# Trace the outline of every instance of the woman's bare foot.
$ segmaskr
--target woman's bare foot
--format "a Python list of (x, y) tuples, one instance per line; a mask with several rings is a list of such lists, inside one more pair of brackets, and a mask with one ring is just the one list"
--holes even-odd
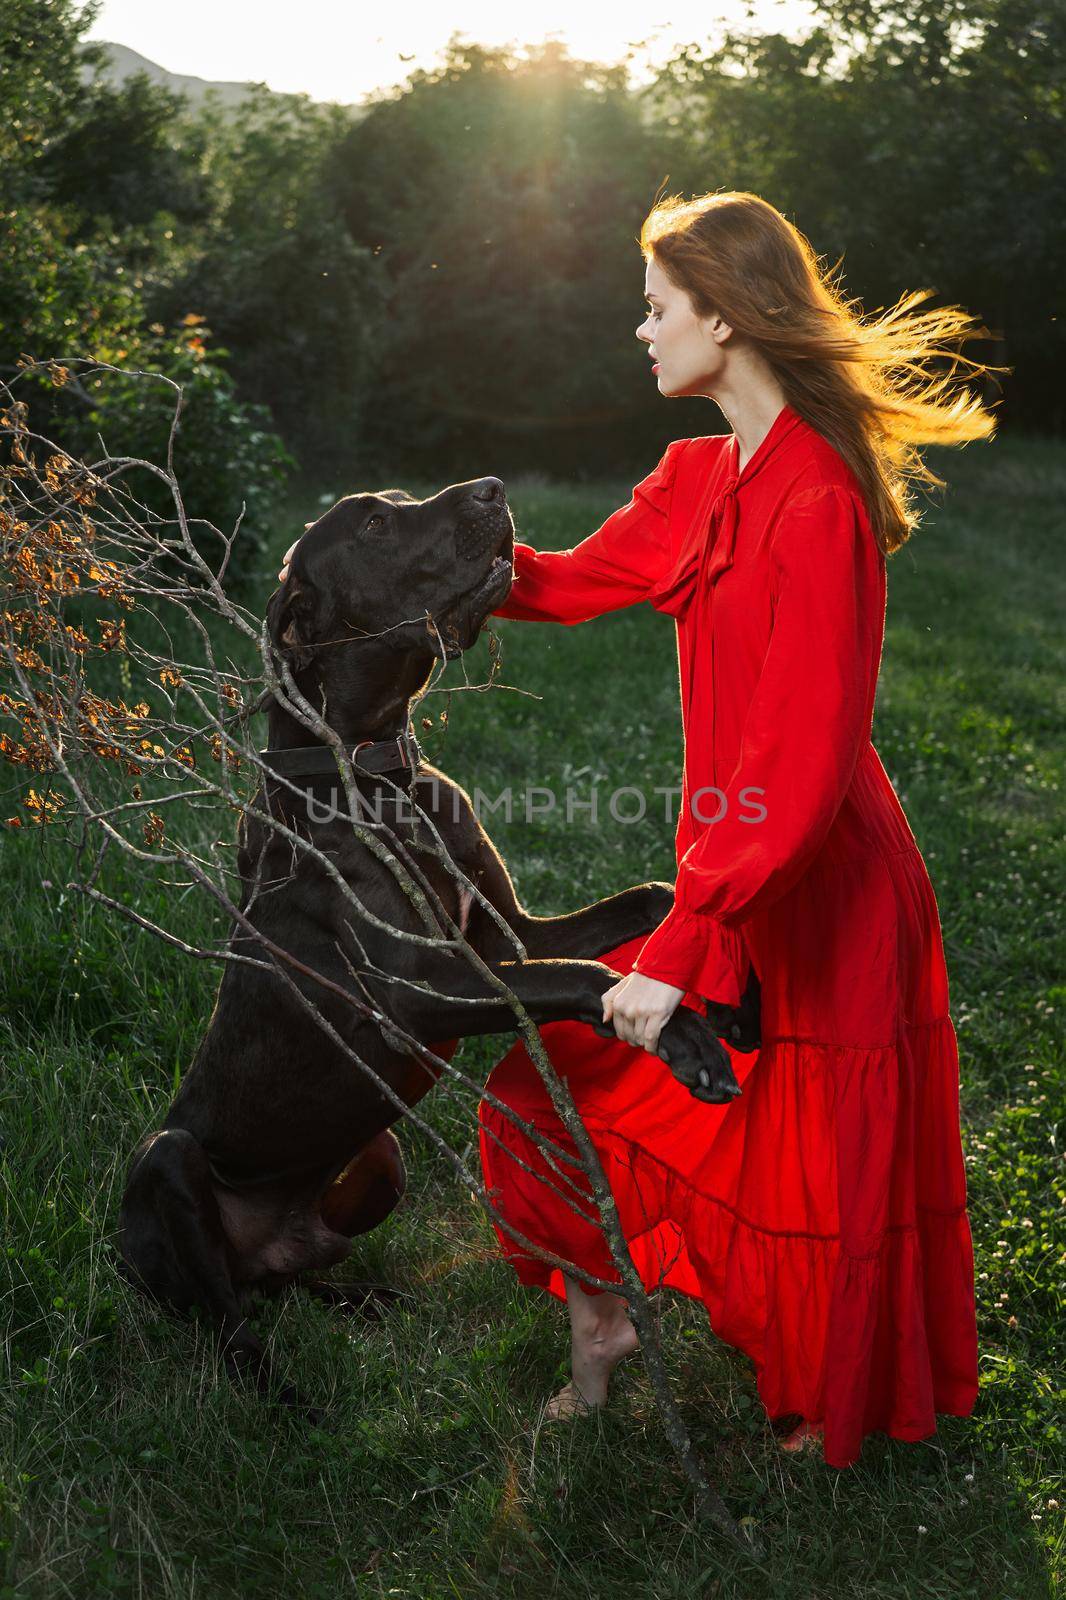
[(800, 1453), (815, 1449), (824, 1440), (824, 1428), (819, 1424), (810, 1423), (805, 1420), (786, 1438), (779, 1441), (779, 1447), (784, 1451), (791, 1453)]
[(567, 1302), (571, 1325), (571, 1360), (572, 1380), (547, 1403), (544, 1416), (547, 1421), (567, 1420), (601, 1406), (606, 1402), (611, 1373), (618, 1362), (638, 1348), (639, 1336), (628, 1316), (624, 1300), (613, 1294), (588, 1295), (574, 1279), (566, 1278)]
[(546, 1421), (556, 1421), (569, 1420), (574, 1417), (585, 1415), (594, 1408), (575, 1388), (573, 1382), (568, 1382), (559, 1392), (546, 1402), (544, 1416)]

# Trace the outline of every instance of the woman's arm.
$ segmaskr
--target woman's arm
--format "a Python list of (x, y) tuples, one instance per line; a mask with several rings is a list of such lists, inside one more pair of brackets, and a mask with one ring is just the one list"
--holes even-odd
[(523, 543), (515, 544), (515, 579), (507, 599), (493, 613), (500, 617), (573, 624), (643, 601), (668, 567), (670, 554), (669, 515), (677, 464), (689, 440), (673, 441), (654, 471), (635, 487), (629, 503), (611, 515), (598, 530), (572, 549), (559, 552), (540, 552)]
[[(783, 511), (771, 542), (772, 631), (764, 664), (746, 717), (737, 766), (725, 789), (725, 809), (721, 819), (704, 830), (682, 858), (677, 874), (674, 909), (642, 947), (633, 970), (731, 1006), (740, 1003), (750, 968), (739, 926), (790, 890), (820, 851), (850, 784), (860, 754), (871, 733), (874, 698), (883, 640), (885, 595), (882, 557), (858, 496), (845, 486), (826, 486), (803, 492)], [(762, 821), (751, 817), (755, 804), (766, 810)]]

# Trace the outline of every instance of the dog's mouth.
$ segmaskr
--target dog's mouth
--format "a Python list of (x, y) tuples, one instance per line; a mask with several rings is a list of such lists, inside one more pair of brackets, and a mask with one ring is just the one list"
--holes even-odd
[(435, 629), (443, 646), (446, 659), (454, 659), (472, 646), (489, 615), (509, 591), (513, 578), (513, 563), (509, 555), (497, 554), (481, 579), (435, 620)]
[(456, 622), (463, 648), (467, 648), (473, 643), (492, 610), (507, 594), (512, 584), (514, 569), (510, 556), (500, 553), (495, 556), (481, 580), (462, 595), (449, 617)]
[(494, 557), (486, 574), (480, 582), (463, 597), (463, 603), (471, 614), (485, 604), (489, 609), (509, 591), (513, 576), (513, 561), (506, 556), (500, 554)]

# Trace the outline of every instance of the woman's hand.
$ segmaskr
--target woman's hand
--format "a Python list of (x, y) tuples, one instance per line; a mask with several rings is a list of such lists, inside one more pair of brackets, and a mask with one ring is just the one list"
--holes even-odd
[(631, 972), (602, 995), (604, 1023), (613, 1022), (617, 1036), (623, 1041), (655, 1054), (660, 1033), (684, 996), (685, 990), (667, 984), (637, 972)]
[[(284, 583), (288, 575), (289, 564), (291, 560), (297, 544), (300, 541), (296, 540), (289, 548), (284, 555), (282, 567), (278, 574), (279, 580)], [(304, 524), (305, 531), (313, 525), (312, 521)]]

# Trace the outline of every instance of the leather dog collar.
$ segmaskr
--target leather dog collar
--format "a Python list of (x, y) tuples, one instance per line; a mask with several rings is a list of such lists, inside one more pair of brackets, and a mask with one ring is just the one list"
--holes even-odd
[[(425, 756), (413, 730), (409, 729), (385, 741), (363, 740), (348, 751), (355, 769), (377, 774), (406, 770), (414, 772)], [(258, 753), (265, 766), (277, 775), (288, 778), (323, 775), (339, 776), (334, 752), (328, 745), (318, 745), (263, 750)]]

